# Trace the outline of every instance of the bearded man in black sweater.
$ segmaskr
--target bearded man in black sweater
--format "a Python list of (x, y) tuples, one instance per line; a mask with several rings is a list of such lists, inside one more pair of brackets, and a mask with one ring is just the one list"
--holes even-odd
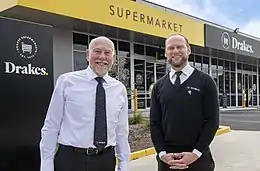
[(190, 66), (188, 62), (188, 58), (191, 52), (191, 49), (187, 38), (179, 34), (173, 34), (166, 39), (165, 44), (165, 55), (168, 61), (171, 65), (171, 71), (162, 78), (156, 82), (153, 88), (151, 97), (150, 120), (151, 138), (157, 153), (158, 171), (182, 170), (193, 171), (213, 171), (215, 168), (215, 163), (209, 147), (219, 126), (219, 107), (218, 94), (215, 82), (209, 75), (198, 70)]

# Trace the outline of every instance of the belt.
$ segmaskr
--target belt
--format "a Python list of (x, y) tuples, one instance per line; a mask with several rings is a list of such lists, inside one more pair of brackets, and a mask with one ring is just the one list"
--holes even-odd
[(86, 154), (87, 155), (96, 155), (107, 152), (114, 149), (114, 146), (109, 146), (105, 148), (100, 151), (96, 148), (91, 148), (93, 147), (87, 148), (82, 148), (70, 146), (67, 146), (60, 144), (60, 148), (61, 147), (71, 148), (73, 151)]

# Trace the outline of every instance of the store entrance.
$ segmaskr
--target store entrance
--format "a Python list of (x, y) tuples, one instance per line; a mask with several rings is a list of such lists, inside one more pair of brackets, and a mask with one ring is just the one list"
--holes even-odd
[[(159, 79), (165, 75), (166, 69), (165, 63), (161, 63), (149, 60), (145, 60), (140, 58), (138, 59), (134, 59), (134, 83), (135, 87), (137, 90), (137, 108), (140, 109), (149, 109), (151, 104), (151, 96), (150, 98), (152, 88), (154, 83)], [(139, 58), (136, 55), (135, 58)]]

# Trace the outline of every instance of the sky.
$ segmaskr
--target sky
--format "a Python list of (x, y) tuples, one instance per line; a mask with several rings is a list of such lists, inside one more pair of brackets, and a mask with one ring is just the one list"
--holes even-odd
[(260, 25), (260, 0), (148, 0), (148, 1), (168, 7), (172, 9), (186, 13), (200, 18), (232, 29), (239, 28), (239, 31), (256, 37), (260, 38), (260, 29), (259, 31)]

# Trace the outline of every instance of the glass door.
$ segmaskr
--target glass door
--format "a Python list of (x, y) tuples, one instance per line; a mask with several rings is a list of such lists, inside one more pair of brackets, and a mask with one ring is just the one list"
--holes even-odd
[(243, 82), (244, 82), (243, 79), (245, 77), (242, 77), (242, 73), (237, 73), (238, 81), (237, 80), (238, 95), (238, 106), (242, 106), (243, 104), (242, 105), (243, 97), (243, 87), (244, 89)]
[(166, 64), (164, 63), (156, 63), (156, 70), (155, 68), (156, 72), (156, 80), (158, 80), (164, 76), (167, 72)]
[(243, 81), (242, 96), (242, 103), (244, 107), (248, 107), (248, 74), (243, 74)]
[(241, 100), (245, 101), (245, 107), (253, 106), (253, 76), (249, 74), (251, 73), (244, 73), (243, 76), (243, 87), (242, 92), (243, 90), (243, 96), (242, 94), (243, 99)]
[(257, 73), (254, 73), (253, 76), (253, 83), (252, 87), (253, 93), (253, 106), (257, 106)]
[(144, 109), (146, 108), (145, 101), (146, 98), (145, 97), (146, 92), (145, 85), (146, 78), (145, 75), (145, 61), (143, 60), (138, 59), (134, 59), (134, 73), (135, 87), (137, 90), (137, 97), (138, 109)]
[(253, 93), (252, 95), (253, 91), (253, 87), (252, 89), (253, 85), (252, 84), (253, 80), (253, 76), (251, 74), (249, 75), (248, 76), (248, 106), (253, 106)]
[(154, 75), (155, 77), (154, 70), (154, 63), (146, 62), (146, 108), (150, 108), (151, 97), (150, 96), (151, 90), (153, 85), (155, 81)]

